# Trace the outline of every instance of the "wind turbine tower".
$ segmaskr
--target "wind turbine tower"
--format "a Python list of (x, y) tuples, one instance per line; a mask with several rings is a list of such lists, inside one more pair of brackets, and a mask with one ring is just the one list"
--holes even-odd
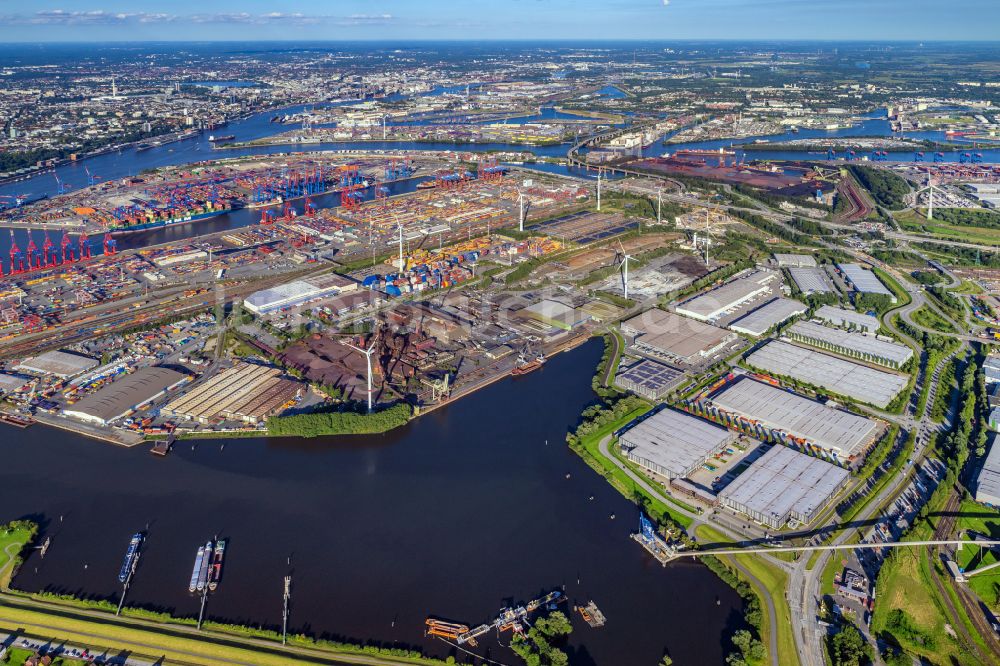
[(628, 266), (633, 257), (625, 252), (624, 247), (619, 240), (619, 244), (622, 252), (623, 258), (620, 266), (623, 270), (623, 285), (624, 297), (628, 299)]
[(373, 392), (372, 369), (372, 355), (375, 350), (376, 344), (374, 341), (367, 350), (357, 347), (348, 343), (348, 346), (357, 351), (365, 355), (367, 366), (367, 392), (368, 412), (371, 413), (373, 406)]
[(926, 220), (933, 220), (933, 206), (934, 202), (933, 197), (935, 189), (936, 189), (932, 181), (929, 172), (928, 174), (926, 187), (917, 192), (918, 196), (921, 193), (926, 191), (928, 194), (928, 206)]
[(522, 191), (518, 188), (516, 189), (518, 193), (519, 215), (519, 231), (523, 232), (524, 228), (525, 214), (524, 199)]
[(399, 243), (398, 250), (398, 267), (400, 272), (405, 271), (405, 266), (403, 254), (403, 227), (401, 222), (398, 222), (398, 231), (399, 235), (398, 242)]

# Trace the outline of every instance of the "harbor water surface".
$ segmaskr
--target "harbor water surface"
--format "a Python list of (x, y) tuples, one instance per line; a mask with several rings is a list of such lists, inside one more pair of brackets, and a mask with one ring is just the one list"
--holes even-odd
[[(147, 446), (128, 450), (39, 426), (0, 430), (2, 520), (35, 517), (52, 543), (44, 559), (30, 554), (14, 583), (16, 587), (116, 600), (121, 589), (116, 576), (132, 532), (149, 528), (128, 603), (196, 616), (199, 602), (187, 589), (196, 548), (214, 535), (229, 539), (221, 586), (208, 600), (208, 618), (276, 628), (280, 627), (284, 575), (293, 575), (290, 629), (318, 636), (416, 646), (436, 656), (452, 654), (447, 644), (423, 636), (424, 619), (430, 614), (471, 624), (492, 620), (505, 603), (526, 601), (564, 585), (575, 627), (568, 646), (573, 665), (655, 665), (667, 649), (677, 664), (721, 664), (729, 648), (726, 636), (743, 625), (740, 598), (700, 563), (677, 563), (663, 568), (628, 536), (637, 529), (638, 510), (567, 448), (564, 439), (583, 408), (594, 400), (589, 382), (601, 353), (601, 341), (593, 340), (573, 351), (555, 356), (542, 369), (522, 378), (507, 378), (384, 436), (278, 439), (181, 441), (166, 459), (151, 456)], [(506, 645), (511, 635), (489, 634), (477, 650), (507, 664), (519, 663)], [(608, 617), (606, 627), (592, 630), (571, 607), (593, 599)]]

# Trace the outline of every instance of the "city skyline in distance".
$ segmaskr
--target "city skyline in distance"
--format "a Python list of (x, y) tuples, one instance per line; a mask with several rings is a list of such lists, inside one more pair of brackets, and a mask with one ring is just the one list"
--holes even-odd
[(124, 41), (331, 40), (356, 41), (427, 40), (572, 40), (771, 39), (775, 40), (956, 41), (995, 40), (1000, 18), (1000, 4), (989, 0), (959, 0), (948, 5), (949, 15), (964, 17), (963, 21), (940, 21), (942, 4), (928, 0), (818, 0), (811, 2), (796, 0), (513, 0), (507, 3), (392, 0), (323, 2), (318, 0), (291, 0), (279, 3), (272, 0), (217, 0), (208, 5), (188, 0), (165, 2), (106, 0), (39, 0), (26, 6), (7, 0), (0, 0), (0, 39), (7, 42)]

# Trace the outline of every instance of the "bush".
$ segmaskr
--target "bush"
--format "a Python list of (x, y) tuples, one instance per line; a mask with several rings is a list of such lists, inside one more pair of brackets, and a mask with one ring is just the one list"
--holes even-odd
[(910, 192), (910, 187), (904, 179), (885, 169), (859, 165), (849, 165), (848, 168), (852, 174), (872, 195), (878, 203), (892, 210), (902, 209), (905, 205), (904, 196)]
[(412, 411), (408, 404), (401, 403), (385, 409), (368, 414), (346, 411), (309, 413), (283, 417), (273, 417), (266, 422), (269, 434), (275, 436), (292, 436), (311, 437), (327, 435), (356, 434), (372, 434), (386, 432), (406, 424), (410, 419)]

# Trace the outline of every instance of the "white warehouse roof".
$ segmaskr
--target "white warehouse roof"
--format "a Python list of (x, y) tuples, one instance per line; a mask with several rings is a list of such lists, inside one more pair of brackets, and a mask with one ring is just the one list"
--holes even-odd
[(40, 374), (51, 374), (61, 378), (71, 377), (98, 366), (99, 362), (95, 359), (80, 355), (61, 351), (49, 351), (23, 361), (14, 369)]
[(878, 330), (880, 324), (877, 317), (852, 310), (826, 305), (822, 305), (814, 314), (815, 317), (834, 325), (846, 328), (853, 324), (856, 329), (874, 332)]
[(716, 288), (687, 300), (676, 307), (675, 311), (680, 314), (704, 321), (711, 321), (717, 319), (728, 311), (768, 291), (770, 283), (778, 279), (778, 274), (772, 271), (764, 270), (757, 270), (748, 274), (725, 283)]
[(758, 422), (770, 429), (779, 430), (846, 458), (860, 454), (875, 438), (879, 430), (878, 423), (867, 418), (827, 406), (821, 403), (771, 385), (744, 377), (729, 384), (711, 398), (712, 405), (724, 411), (739, 415)]
[(620, 442), (622, 450), (633, 461), (673, 478), (686, 476), (711, 456), (736, 438), (734, 433), (710, 422), (674, 409), (666, 408), (644, 420), (621, 435)]
[(841, 358), (802, 347), (783, 341), (770, 341), (747, 357), (747, 364), (765, 371), (793, 378), (856, 400), (884, 408), (906, 387), (908, 380), (902, 375), (869, 367)]
[(883, 294), (889, 296), (894, 296), (890, 290), (880, 281), (873, 271), (865, 269), (858, 264), (851, 263), (849, 264), (838, 264), (839, 268), (846, 278), (857, 291), (867, 293)]
[(819, 343), (818, 346), (828, 345), (833, 348), (841, 348), (865, 356), (885, 361), (890, 365), (900, 367), (914, 355), (912, 349), (905, 345), (879, 339), (873, 336), (828, 327), (808, 321), (798, 321), (785, 331), (787, 335), (813, 343)]
[(749, 313), (732, 322), (728, 327), (733, 331), (753, 336), (761, 336), (774, 326), (782, 323), (791, 317), (807, 311), (807, 306), (798, 301), (779, 297), (774, 299), (755, 309)]
[(849, 475), (847, 470), (817, 458), (811, 457), (784, 446), (775, 445), (760, 458), (754, 462), (719, 494), (723, 503), (735, 506), (739, 510), (766, 517), (768, 524), (779, 525), (787, 522), (790, 517), (808, 522), (816, 511), (827, 504)]
[(991, 438), (991, 442), (989, 452), (984, 461), (977, 477), (975, 497), (976, 501), (994, 506), (1000, 506), (1000, 448), (997, 444), (995, 433)]

